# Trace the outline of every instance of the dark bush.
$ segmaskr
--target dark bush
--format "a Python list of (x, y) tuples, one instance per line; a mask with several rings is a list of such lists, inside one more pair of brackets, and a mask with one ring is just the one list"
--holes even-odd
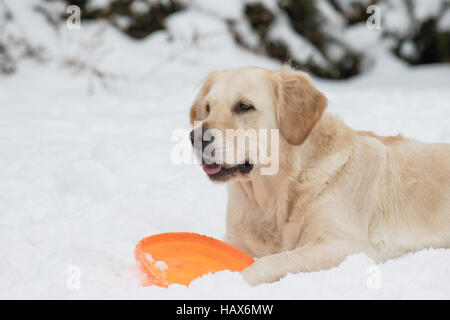
[(320, 26), (324, 19), (320, 14), (316, 6), (316, 1), (312, 0), (279, 0), (279, 5), (287, 14), (290, 20), (292, 26), (295, 31), (300, 34), (304, 36), (310, 40), (314, 42), (318, 42), (321, 33)]
[[(183, 9), (184, 8), (182, 4), (175, 0), (154, 2), (149, 8), (147, 12), (133, 12), (131, 9), (132, 3), (137, 0), (115, 0), (102, 8), (90, 9), (88, 5), (90, 0), (63, 0), (68, 5), (76, 5), (80, 7), (82, 14), (82, 19), (90, 20), (101, 19), (106, 19), (125, 33), (134, 38), (139, 39), (144, 38), (155, 31), (164, 29), (164, 20), (170, 15)], [(116, 23), (116, 16), (128, 17), (130, 21), (127, 26), (123, 27)]]
[[(237, 43), (242, 46), (255, 52), (264, 54), (284, 62), (288, 61), (293, 65), (324, 78), (339, 79), (349, 78), (360, 73), (365, 52), (355, 52), (343, 39), (339, 39), (339, 32), (334, 32), (327, 27), (328, 17), (324, 16), (316, 0), (278, 0), (278, 9), (270, 10), (261, 2), (255, 2), (247, 3), (244, 7), (244, 17), (259, 39), (258, 45), (246, 43), (245, 38), (235, 26), (242, 21), (226, 20)], [(44, 0), (48, 1), (62, 1), (68, 5), (76, 5), (81, 7), (83, 20), (105, 19), (131, 37), (138, 39), (143, 39), (153, 32), (164, 28), (165, 19), (170, 15), (184, 9), (183, 4), (189, 7), (190, 3), (179, 0), (157, 1), (151, 2), (146, 12), (136, 12), (132, 8), (134, 2), (140, 0), (113, 0), (101, 8), (92, 9), (89, 5), (91, 0)], [(399, 35), (389, 30), (383, 30), (382, 37), (391, 40), (393, 53), (402, 59), (414, 65), (427, 63), (450, 62), (450, 32), (438, 30), (439, 17), (434, 17), (424, 21), (417, 21), (413, 16), (414, 2), (409, 0), (392, 0), (402, 1), (415, 25), (406, 35)], [(289, 44), (280, 39), (269, 36), (270, 29), (280, 12), (284, 13), (289, 21), (290, 27), (320, 53), (325, 63), (319, 63), (311, 57), (305, 61), (295, 61), (296, 52), (290, 52)], [(380, 5), (385, 4), (389, 7), (393, 4), (388, 0), (357, 0), (345, 3), (338, 0), (325, 0), (343, 19), (345, 28), (366, 22), (368, 18), (367, 7), (374, 4)], [(450, 3), (443, 0), (441, 14), (446, 10), (450, 10)], [(0, 56), (4, 56), (3, 61), (8, 61), (6, 50), (0, 46)], [(118, 19), (128, 18), (125, 24)], [(333, 55), (333, 49), (337, 49), (338, 55)], [(401, 50), (409, 46), (409, 51)]]
[(252, 3), (246, 5), (244, 10), (247, 18), (250, 24), (260, 37), (265, 37), (266, 34), (274, 18), (272, 12), (267, 9), (262, 3)]

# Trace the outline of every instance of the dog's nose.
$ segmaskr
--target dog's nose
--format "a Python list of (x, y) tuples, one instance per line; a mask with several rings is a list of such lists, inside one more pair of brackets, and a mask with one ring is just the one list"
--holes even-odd
[(199, 128), (195, 129), (190, 132), (190, 136), (191, 144), (194, 146), (199, 145), (197, 146), (202, 146), (202, 150), (203, 149), (209, 144), (214, 141), (215, 137), (211, 129), (208, 129)]
[(192, 130), (190, 133), (190, 137), (191, 143), (194, 147), (194, 141), (195, 135), (194, 131), (196, 130)]

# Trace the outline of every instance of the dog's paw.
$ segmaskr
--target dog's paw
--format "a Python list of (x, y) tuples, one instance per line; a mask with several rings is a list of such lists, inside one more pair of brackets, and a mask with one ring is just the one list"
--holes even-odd
[(270, 259), (266, 259), (269, 257), (264, 257), (257, 260), (251, 265), (242, 271), (241, 274), (246, 283), (251, 286), (255, 286), (259, 285), (263, 283), (269, 283), (274, 282), (279, 280), (283, 275), (279, 273), (277, 269), (278, 269), (276, 265), (272, 265)]
[(255, 286), (260, 284), (264, 282), (261, 278), (262, 278), (260, 274), (258, 274), (258, 271), (252, 266), (249, 267), (245, 269), (241, 272), (241, 274), (246, 283), (251, 286)]

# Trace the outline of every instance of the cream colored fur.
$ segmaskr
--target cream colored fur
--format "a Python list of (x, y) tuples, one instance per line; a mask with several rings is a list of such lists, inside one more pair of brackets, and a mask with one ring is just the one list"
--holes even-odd
[[(260, 175), (255, 168), (249, 175), (234, 177), (228, 184), (227, 232), (225, 241), (256, 258), (255, 263), (241, 273), (250, 285), (279, 280), (288, 273), (309, 272), (327, 269), (338, 265), (350, 254), (363, 252), (378, 262), (425, 248), (450, 248), (450, 145), (422, 143), (400, 137), (380, 137), (370, 132), (354, 131), (337, 118), (322, 112), (326, 105), (325, 97), (314, 88), (306, 76), (285, 67), (279, 71), (251, 68), (217, 72), (208, 77), (191, 110), (191, 121), (197, 120), (216, 128), (280, 128), (282, 135), (280, 143), (280, 169), (275, 176)], [(232, 113), (232, 105), (243, 96), (254, 104), (256, 112), (243, 119)], [(279, 112), (295, 114), (285, 118), (296, 119), (295, 123), (286, 123)], [(206, 102), (211, 105), (211, 112), (208, 116), (201, 110)]]

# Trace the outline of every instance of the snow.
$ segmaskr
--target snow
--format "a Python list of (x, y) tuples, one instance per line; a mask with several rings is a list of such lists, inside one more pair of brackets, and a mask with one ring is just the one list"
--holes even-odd
[(403, 43), (400, 48), (400, 54), (405, 57), (414, 58), (417, 53), (415, 45), (413, 42), (408, 40)]
[(340, 16), (336, 10), (328, 1), (324, 0), (320, 0), (318, 1), (317, 2), (317, 7), (321, 14), (325, 17), (325, 21), (329, 24), (329, 28), (341, 28), (345, 23), (344, 19), (341, 15)]
[(369, 30), (365, 24), (356, 24), (345, 29), (342, 36), (345, 41), (351, 48), (357, 52), (362, 52), (366, 51), (370, 52), (372, 48), (379, 46), (382, 31), (374, 29), (375, 30)]
[(227, 32), (227, 27), (223, 21), (212, 16), (204, 12), (189, 10), (170, 15), (166, 21), (166, 25), (170, 31), (170, 35), (177, 41), (192, 42), (199, 38), (214, 37)]
[(372, 1), (368, 0), (336, 0), (338, 7), (345, 11), (350, 11), (352, 10), (354, 6), (358, 6), (362, 4), (368, 4)]
[(135, 1), (131, 3), (130, 8), (133, 13), (144, 13), (148, 11), (150, 7), (150, 5), (148, 2), (142, 1)]
[(388, 0), (390, 1), (384, 2), (380, 5), (380, 9), (382, 20), (382, 28), (386, 29), (390, 32), (398, 36), (406, 36), (414, 31), (414, 27), (413, 23), (410, 19), (408, 14), (408, 10), (407, 6), (405, 2), (393, 0)]
[(414, 17), (420, 21), (424, 21), (428, 19), (437, 17), (444, 6), (444, 1), (440, 0), (429, 0), (425, 2), (423, 1), (418, 0), (414, 0), (413, 2), (414, 4), (413, 9), (414, 7)]
[(168, 270), (168, 268), (167, 264), (163, 261), (157, 261), (154, 263), (155, 267), (156, 267), (161, 270), (163, 271)]
[[(92, 10), (99, 9), (103, 8), (108, 5), (113, 1), (111, 0), (90, 0), (92, 1), (88, 1), (87, 6), (88, 9)], [(137, 5), (133, 3), (133, 6)]]
[(281, 40), (288, 47), (289, 51), (295, 59), (302, 63), (306, 62), (311, 59), (318, 64), (325, 67), (327, 63), (323, 57), (319, 50), (309, 43), (305, 38), (298, 34), (293, 31), (289, 26), (289, 21), (284, 13), (280, 12), (273, 23), (273, 24), (269, 30), (268, 38), (275, 40)]
[[(36, 36), (43, 20), (41, 16), (29, 13), (33, 6), (24, 6), (25, 1), (13, 1), (8, 4), (23, 17), (21, 28), (31, 41), (46, 44), (46, 54), (51, 58), (46, 64), (23, 59), (16, 74), (0, 79), (0, 298), (51, 298), (74, 299), (84, 298), (201, 299), (287, 299), (316, 298), (403, 299), (407, 298), (446, 299), (450, 297), (450, 250), (438, 249), (422, 250), (376, 266), (364, 253), (349, 256), (339, 267), (320, 272), (288, 275), (279, 282), (249, 288), (238, 273), (224, 271), (195, 280), (189, 287), (174, 284), (168, 288), (140, 287), (134, 257), (134, 247), (140, 239), (153, 234), (176, 231), (195, 232), (222, 239), (225, 230), (226, 187), (211, 184), (196, 164), (177, 164), (171, 161), (171, 154), (176, 142), (171, 140), (174, 130), (189, 129), (188, 111), (201, 79), (210, 71), (252, 65), (276, 69), (281, 64), (237, 47), (229, 34), (221, 31), (213, 37), (201, 37), (192, 42), (190, 30), (201, 26), (195, 21), (189, 23), (189, 15), (202, 15), (203, 11), (176, 14), (168, 23), (169, 31), (156, 32), (141, 42), (130, 40), (108, 25), (82, 23), (82, 30), (45, 29), (45, 35)], [(367, 74), (345, 81), (313, 80), (329, 99), (329, 112), (336, 114), (355, 129), (373, 130), (381, 135), (401, 132), (407, 136), (429, 142), (450, 142), (450, 89), (450, 65), (433, 65), (411, 68), (398, 61), (382, 48), (374, 49), (375, 64)], [(69, 58), (80, 58), (87, 67), (78, 70), (63, 63)], [(92, 72), (95, 67), (107, 75), (102, 80)], [(213, 25), (222, 30), (219, 22)]]
[(210, 0), (206, 1), (198, 0), (181, 0), (185, 3), (195, 7), (195, 9), (208, 14), (215, 17), (219, 17), (223, 19), (235, 19), (239, 18), (242, 14), (243, 10), (242, 10), (244, 2), (243, 0), (229, 0), (225, 1), (221, 0)]
[(441, 32), (450, 32), (450, 8), (446, 8), (448, 9), (443, 13), (438, 22), (438, 30)]
[(257, 48), (259, 43), (260, 43), (260, 40), (256, 33), (252, 28), (250, 24), (247, 20), (239, 20), (234, 23), (233, 28), (235, 31), (246, 45), (247, 45), (251, 48)]

